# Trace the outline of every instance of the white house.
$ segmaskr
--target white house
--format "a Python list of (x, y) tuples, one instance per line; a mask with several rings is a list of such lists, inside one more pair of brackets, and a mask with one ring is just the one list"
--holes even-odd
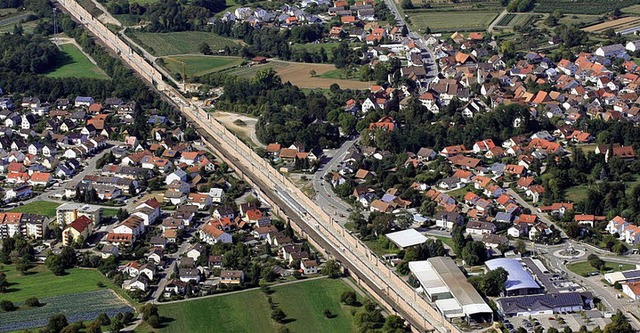
[(198, 232), (200, 239), (208, 244), (212, 245), (216, 243), (221, 243), (225, 244), (232, 243), (232, 236), (229, 234), (223, 231), (208, 223), (207, 223)]
[(211, 188), (208, 194), (210, 196), (213, 203), (220, 203), (224, 200), (224, 196), (225, 194), (223, 190), (224, 189), (216, 188)]
[(316, 261), (314, 260), (305, 260), (301, 261), (300, 266), (303, 275), (317, 274), (318, 272), (318, 265)]
[(174, 180), (186, 181), (187, 179), (187, 173), (181, 169), (177, 169), (177, 170), (166, 176), (165, 183), (167, 185), (171, 184)]

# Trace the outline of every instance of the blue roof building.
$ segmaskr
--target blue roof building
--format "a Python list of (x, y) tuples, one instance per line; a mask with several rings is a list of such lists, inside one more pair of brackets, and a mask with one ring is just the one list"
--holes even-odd
[(491, 260), (485, 262), (485, 265), (491, 270), (502, 268), (509, 273), (505, 286), (504, 296), (509, 296), (526, 295), (542, 293), (544, 290), (536, 281), (532, 275), (524, 268), (521, 262), (515, 259), (507, 258), (500, 258)]

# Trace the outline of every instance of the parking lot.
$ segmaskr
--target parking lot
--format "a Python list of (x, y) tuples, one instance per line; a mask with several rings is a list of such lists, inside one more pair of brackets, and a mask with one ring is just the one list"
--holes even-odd
[(571, 314), (541, 315), (514, 317), (505, 320), (505, 324), (510, 330), (514, 330), (519, 327), (523, 327), (529, 332), (533, 331), (536, 327), (541, 326), (546, 330), (553, 327), (561, 331), (566, 327), (570, 327), (576, 333), (582, 325), (586, 325), (588, 330), (591, 330), (597, 326), (603, 329), (605, 325), (610, 322), (610, 319), (602, 317), (601, 313), (597, 311), (585, 311), (584, 314), (577, 313)]

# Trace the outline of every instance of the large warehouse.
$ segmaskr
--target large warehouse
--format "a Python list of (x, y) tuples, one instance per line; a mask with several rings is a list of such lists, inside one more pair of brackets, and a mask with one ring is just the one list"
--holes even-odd
[(536, 281), (532, 275), (526, 270), (524, 268), (522, 264), (519, 260), (508, 258), (499, 258), (491, 260), (485, 262), (485, 265), (491, 270), (502, 268), (509, 273), (505, 286), (505, 290), (503, 294), (506, 296), (514, 296), (536, 294), (542, 293), (544, 290)]
[(479, 322), (487, 322), (493, 320), (493, 314), (492, 310), (472, 285), (466, 281), (468, 280), (455, 263), (450, 257), (434, 257), (427, 260), (409, 262), (409, 268), (414, 275), (419, 281), (426, 295), (431, 302), (435, 303), (436, 307), (447, 319), (462, 318)]
[(496, 302), (500, 315), (506, 318), (516, 316), (547, 315), (551, 315), (555, 313), (576, 312), (593, 308), (593, 296), (589, 293), (568, 292), (570, 293), (563, 293), (539, 295), (533, 295), (517, 297), (501, 298)]

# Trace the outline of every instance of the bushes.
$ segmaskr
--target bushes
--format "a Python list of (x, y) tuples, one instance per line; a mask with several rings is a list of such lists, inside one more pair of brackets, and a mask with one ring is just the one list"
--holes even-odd
[(3, 312), (8, 312), (16, 310), (16, 308), (14, 304), (10, 301), (6, 300), (2, 300), (1, 302), (0, 300), (0, 310), (5, 311)]
[(32, 297), (25, 300), (25, 305), (29, 306), (30, 307), (38, 307), (42, 305), (37, 298), (33, 297)]

